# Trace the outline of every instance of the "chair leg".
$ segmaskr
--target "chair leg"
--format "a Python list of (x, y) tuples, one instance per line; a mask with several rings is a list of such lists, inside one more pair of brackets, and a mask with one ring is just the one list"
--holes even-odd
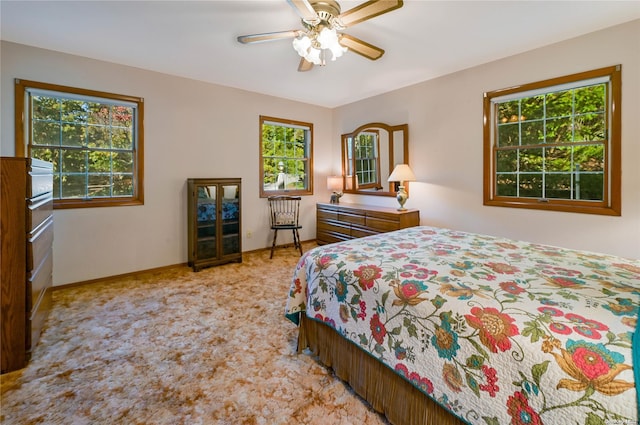
[(297, 249), (298, 247), (298, 243), (299, 243), (297, 238), (296, 229), (294, 228), (293, 230), (292, 228), (293, 238), (294, 249)]
[(274, 236), (271, 249), (270, 258), (271, 260), (273, 257), (273, 255), (276, 243), (277, 234), (278, 230), (276, 228), (274, 231)]
[(301, 257), (303, 254), (303, 249), (302, 251), (301, 241), (299, 236), (298, 229), (294, 229), (294, 240), (297, 240), (297, 248), (299, 249)]

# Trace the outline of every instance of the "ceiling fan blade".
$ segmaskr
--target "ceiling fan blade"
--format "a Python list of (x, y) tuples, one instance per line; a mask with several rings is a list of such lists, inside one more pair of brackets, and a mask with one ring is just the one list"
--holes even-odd
[(237, 37), (237, 41), (244, 44), (257, 43), (276, 40), (290, 38), (295, 38), (300, 34), (301, 30), (288, 30), (290, 31), (273, 32), (269, 33), (255, 34), (239, 36)]
[(345, 28), (399, 8), (403, 6), (403, 0), (370, 0), (372, 1), (367, 1), (357, 6), (342, 13), (338, 16), (338, 20), (343, 27)]
[(316, 12), (308, 0), (287, 0), (289, 4), (293, 7), (303, 20), (308, 22), (312, 22), (319, 21), (319, 18)]
[(346, 47), (350, 50), (367, 58), (373, 60), (377, 60), (383, 55), (385, 51), (380, 48), (354, 37), (347, 34), (341, 34), (339, 42), (342, 46)]
[(301, 60), (298, 67), (298, 71), (300, 72), (304, 72), (308, 71), (312, 69), (314, 65), (313, 63), (308, 61), (304, 58), (301, 58)]

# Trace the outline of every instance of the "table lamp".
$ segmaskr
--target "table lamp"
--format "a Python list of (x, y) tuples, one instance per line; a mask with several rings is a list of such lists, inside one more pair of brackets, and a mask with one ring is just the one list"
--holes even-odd
[(416, 180), (415, 176), (408, 164), (397, 164), (388, 179), (388, 182), (399, 182), (399, 185), (396, 198), (401, 206), (397, 209), (400, 211), (406, 210), (404, 205), (408, 198), (408, 195), (405, 189), (404, 182)]

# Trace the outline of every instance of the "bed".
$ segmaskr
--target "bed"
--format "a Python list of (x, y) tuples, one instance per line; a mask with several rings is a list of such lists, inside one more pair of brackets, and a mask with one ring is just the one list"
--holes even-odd
[(308, 349), (394, 424), (638, 424), (638, 371), (640, 342), (633, 345), (640, 302), (640, 261), (439, 228), (420, 226), (397, 231), (318, 247), (306, 252), (296, 266), (287, 300), (285, 316), (299, 326), (298, 351)]

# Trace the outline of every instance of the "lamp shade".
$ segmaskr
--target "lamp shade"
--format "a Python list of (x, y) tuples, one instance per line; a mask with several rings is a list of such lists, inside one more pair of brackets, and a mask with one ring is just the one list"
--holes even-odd
[(343, 180), (342, 176), (328, 176), (327, 179), (327, 187), (329, 190), (336, 191), (342, 191), (343, 187)]
[(396, 182), (411, 181), (415, 181), (416, 177), (411, 169), (408, 164), (397, 164), (388, 179), (388, 182)]

